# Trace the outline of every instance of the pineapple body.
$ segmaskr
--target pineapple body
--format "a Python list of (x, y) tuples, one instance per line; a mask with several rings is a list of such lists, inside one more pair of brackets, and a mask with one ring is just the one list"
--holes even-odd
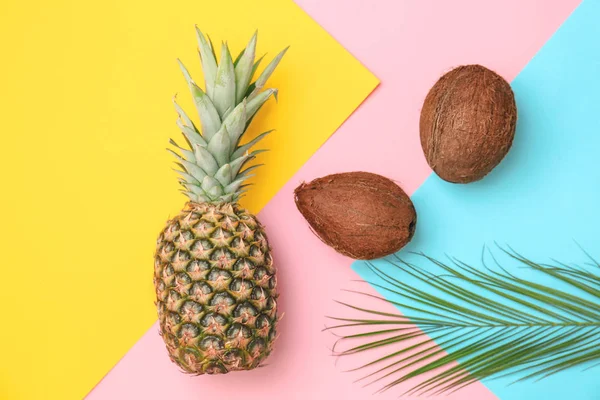
[(271, 352), (276, 334), (277, 312), (277, 286), (274, 265), (266, 235), (262, 226), (256, 217), (234, 203), (222, 203), (218, 204), (189, 202), (177, 216), (167, 222), (157, 241), (155, 260), (154, 282), (156, 291), (160, 330), (171, 360), (186, 372), (194, 374), (217, 374), (256, 368)]

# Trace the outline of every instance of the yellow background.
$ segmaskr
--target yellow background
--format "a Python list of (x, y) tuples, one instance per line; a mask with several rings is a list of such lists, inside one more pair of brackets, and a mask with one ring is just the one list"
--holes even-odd
[(270, 101), (253, 125), (252, 133), (272, 128), (278, 129), (263, 144), (272, 150), (258, 161), (269, 165), (260, 169), (258, 181), (244, 204), (256, 213), (376, 86), (377, 80), (308, 17), (290, 0), (190, 0), (163, 2), (113, 0), (95, 1), (42, 1), (2, 0), (0, 7), (0, 35), (3, 44), (0, 71), (0, 131), (2, 135), (0, 158), (2, 177), (1, 215), (2, 287), (0, 291), (0, 399), (81, 399), (156, 320), (151, 279), (155, 238), (166, 219), (181, 207), (186, 199), (179, 194), (171, 158), (165, 150), (170, 136), (179, 139), (171, 98), (178, 91), (181, 105), (193, 116), (190, 97), (175, 60), (179, 56), (201, 82), (194, 30), (196, 22), (217, 43), (227, 38), (235, 56), (259, 27), (259, 51), (273, 56), (288, 44), (292, 46), (268, 85), (280, 88), (280, 104)]

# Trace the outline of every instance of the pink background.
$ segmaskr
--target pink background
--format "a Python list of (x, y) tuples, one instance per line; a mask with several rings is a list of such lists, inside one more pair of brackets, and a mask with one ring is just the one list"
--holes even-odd
[[(418, 135), (419, 109), (429, 88), (442, 73), (460, 64), (479, 63), (494, 69), (508, 79), (513, 79), (578, 4), (580, 0), (509, 0), (497, 1), (461, 0), (296, 0), (298, 4), (369, 68), (382, 82), (381, 86), (287, 184), (259, 215), (267, 228), (279, 267), (280, 305), (284, 314), (276, 350), (265, 367), (254, 371), (218, 376), (191, 377), (180, 373), (168, 358), (156, 326), (152, 327), (91, 393), (87, 399), (198, 399), (209, 398), (234, 399), (310, 399), (340, 397), (350, 400), (367, 398), (376, 388), (353, 383), (362, 373), (342, 373), (351, 360), (342, 360), (337, 364), (329, 349), (336, 338), (321, 331), (330, 322), (324, 316), (344, 313), (332, 300), (347, 298), (340, 289), (356, 287), (357, 275), (350, 269), (351, 259), (339, 256), (314, 237), (294, 206), (292, 191), (300, 182), (335, 172), (362, 170), (379, 173), (396, 180), (410, 195), (431, 173), (422, 156)], [(496, 398), (482, 384), (476, 384), (454, 395), (442, 398), (483, 400)], [(394, 390), (377, 397), (383, 399), (397, 399), (402, 390)], [(350, 364), (356, 365), (357, 359), (353, 358)]]

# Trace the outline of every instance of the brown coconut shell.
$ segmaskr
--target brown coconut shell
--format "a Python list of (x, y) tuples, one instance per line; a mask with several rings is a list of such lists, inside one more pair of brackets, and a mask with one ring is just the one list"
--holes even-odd
[(514, 94), (508, 82), (496, 73), (480, 65), (469, 65), (459, 67), (442, 76), (432, 88), (426, 98), (422, 109), (420, 121), (420, 133), (421, 143), (428, 165), (444, 180), (456, 183), (467, 183), (480, 180), (496, 167), (509, 151), (513, 141), (517, 119), (517, 111)]
[(314, 232), (323, 242), (332, 247), (340, 253), (356, 259), (375, 259), (397, 252), (411, 240), (415, 231), (417, 216), (412, 202), (407, 194), (391, 180), (376, 174), (364, 172), (351, 172), (331, 175), (316, 179), (309, 183), (302, 183), (295, 191), (295, 199), (298, 209), (308, 222)]

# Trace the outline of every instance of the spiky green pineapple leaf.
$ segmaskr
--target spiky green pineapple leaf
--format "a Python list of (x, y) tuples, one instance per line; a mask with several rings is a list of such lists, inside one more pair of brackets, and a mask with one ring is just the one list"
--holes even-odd
[(219, 129), (221, 125), (221, 119), (217, 109), (207, 94), (195, 84), (184, 64), (178, 59), (178, 63), (183, 74), (187, 82), (193, 97), (196, 108), (200, 118), (202, 129), (202, 135), (206, 141), (210, 141), (212, 137)]
[(223, 194), (223, 188), (216, 179), (210, 176), (206, 176), (201, 183), (201, 187), (205, 194), (207, 194), (212, 199), (216, 199)]
[(247, 118), (246, 116), (247, 112), (247, 108), (246, 101), (245, 99), (228, 115), (223, 124), (226, 128), (229, 134), (230, 140), (230, 147), (229, 152), (231, 153), (237, 145), (240, 139), (246, 128)]
[(196, 127), (192, 121), (187, 115), (184, 110), (180, 107), (176, 101), (176, 96), (173, 97), (173, 102), (177, 113), (179, 118), (183, 121), (184, 124), (192, 128), (197, 131)]
[(286, 53), (290, 47), (287, 47), (276, 56), (263, 71), (259, 77), (254, 84), (253, 92), (248, 96), (250, 101), (253, 98), (258, 95), (258, 94), (264, 87), (276, 68), (279, 64)]
[(207, 173), (200, 167), (194, 163), (192, 163), (186, 160), (180, 160), (180, 163), (185, 171), (189, 174), (194, 177), (196, 181), (201, 182), (207, 175)]
[(251, 99), (247, 102), (246, 107), (246, 116), (248, 121), (250, 121), (258, 111), (266, 102), (272, 95), (277, 95), (277, 89), (267, 89)]
[(214, 51), (211, 40), (207, 41), (204, 35), (196, 25), (196, 32), (199, 48), (199, 52), (205, 80), (205, 88), (209, 97), (212, 98), (216, 79), (217, 69), (216, 57)]
[(202, 146), (196, 145), (194, 151), (197, 162), (197, 166), (203, 170), (207, 174), (213, 176), (218, 170), (218, 165), (217, 161), (213, 156), (207, 149)]
[(249, 154), (244, 154), (244, 155), (234, 159), (230, 162), (230, 164), (232, 171), (232, 175), (237, 176), (242, 167), (254, 157)]
[(238, 103), (243, 100), (253, 75), (253, 69), (255, 57), (258, 32), (255, 32), (247, 46), (241, 54), (234, 64), (236, 80), (236, 100)]
[(275, 130), (270, 130), (260, 134), (256, 137), (247, 143), (238, 147), (232, 155), (232, 158), (235, 159), (245, 154), (255, 145), (261, 140), (269, 134)]
[(218, 168), (228, 163), (230, 159), (230, 150), (232, 146), (230, 137), (227, 128), (224, 123), (221, 128), (213, 137), (209, 142), (207, 148), (208, 152), (212, 154), (214, 158), (217, 162)]
[[(198, 186), (200, 185), (200, 181), (191, 175), (185, 172), (180, 170), (174, 169), (174, 171), (178, 174), (188, 183), (193, 184)], [(180, 167), (183, 169), (183, 166)]]
[[(219, 168), (219, 169), (215, 175), (215, 179), (224, 187), (225, 187), (230, 184), (232, 180), (231, 167), (229, 164), (226, 164)], [(225, 192), (229, 192), (226, 189)]]
[(225, 189), (225, 192), (236, 192), (239, 190), (246, 178), (242, 178), (234, 181), (227, 185)]
[(185, 182), (187, 181), (182, 181), (182, 185), (186, 188), (186, 190), (192, 193), (197, 197), (200, 196), (204, 196), (205, 192), (197, 185), (189, 183)]
[(197, 196), (192, 192), (188, 191), (184, 189), (180, 189), (179, 191), (189, 198), (191, 201), (196, 202), (200, 201), (198, 196)]
[[(266, 54), (262, 56), (254, 63), (252, 70), (252, 76), (254, 76), (260, 65), (262, 61), (266, 56)], [(245, 95), (245, 97), (249, 97), (254, 91), (256, 87), (256, 83), (254, 82), (255, 83), (250, 84), (247, 89)]]
[(240, 179), (244, 181), (250, 178), (251, 177), (255, 176), (255, 174), (251, 174), (249, 173), (263, 166), (265, 165), (263, 164), (255, 164), (249, 167), (248, 167), (242, 171), (237, 174), (237, 178)]
[[(390, 346), (390, 352), (356, 368), (374, 370), (361, 379), (373, 384), (386, 381), (379, 391), (388, 390), (426, 374), (434, 375), (409, 389), (405, 394), (424, 395), (455, 391), (477, 381), (492, 377), (520, 375), (520, 380), (541, 379), (569, 368), (584, 365), (598, 366), (594, 362), (600, 360), (600, 265), (594, 261), (594, 273), (574, 267), (537, 264), (510, 249), (505, 252), (511, 259), (571, 289), (565, 290), (521, 278), (506, 271), (492, 255), (497, 268), (488, 268), (482, 257), (483, 270), (453, 258), (448, 264), (419, 253), (423, 260), (433, 265), (443, 273), (437, 275), (395, 256), (387, 259), (394, 275), (372, 263), (368, 264), (369, 268), (383, 283), (370, 283), (378, 289), (394, 295), (395, 301), (359, 292), (354, 292), (386, 301), (400, 308), (404, 315), (386, 313), (342, 303), (356, 312), (385, 318), (335, 318), (337, 325), (327, 328), (336, 330), (372, 327), (371, 331), (358, 334), (342, 334), (340, 341), (364, 339), (364, 342), (336, 353), (345, 356)], [(419, 285), (405, 283), (405, 280), (416, 280)], [(400, 327), (389, 329), (381, 329), (387, 325)]]
[(184, 124), (180, 118), (176, 122), (187, 142), (189, 147), (193, 149), (193, 145), (200, 145), (205, 147), (208, 145), (202, 136), (192, 127)]
[(236, 88), (235, 71), (231, 54), (227, 45), (223, 42), (221, 53), (221, 59), (217, 69), (214, 93), (211, 98), (220, 116), (224, 118), (227, 112), (234, 109), (236, 102)]
[(186, 160), (190, 162), (195, 163), (196, 161), (194, 153), (191, 151), (178, 145), (173, 139), (170, 139), (170, 144), (178, 149)]
[(234, 64), (234, 68), (237, 67), (237, 66), (239, 63), (246, 50), (247, 49), (242, 49), (236, 58), (235, 57)]

